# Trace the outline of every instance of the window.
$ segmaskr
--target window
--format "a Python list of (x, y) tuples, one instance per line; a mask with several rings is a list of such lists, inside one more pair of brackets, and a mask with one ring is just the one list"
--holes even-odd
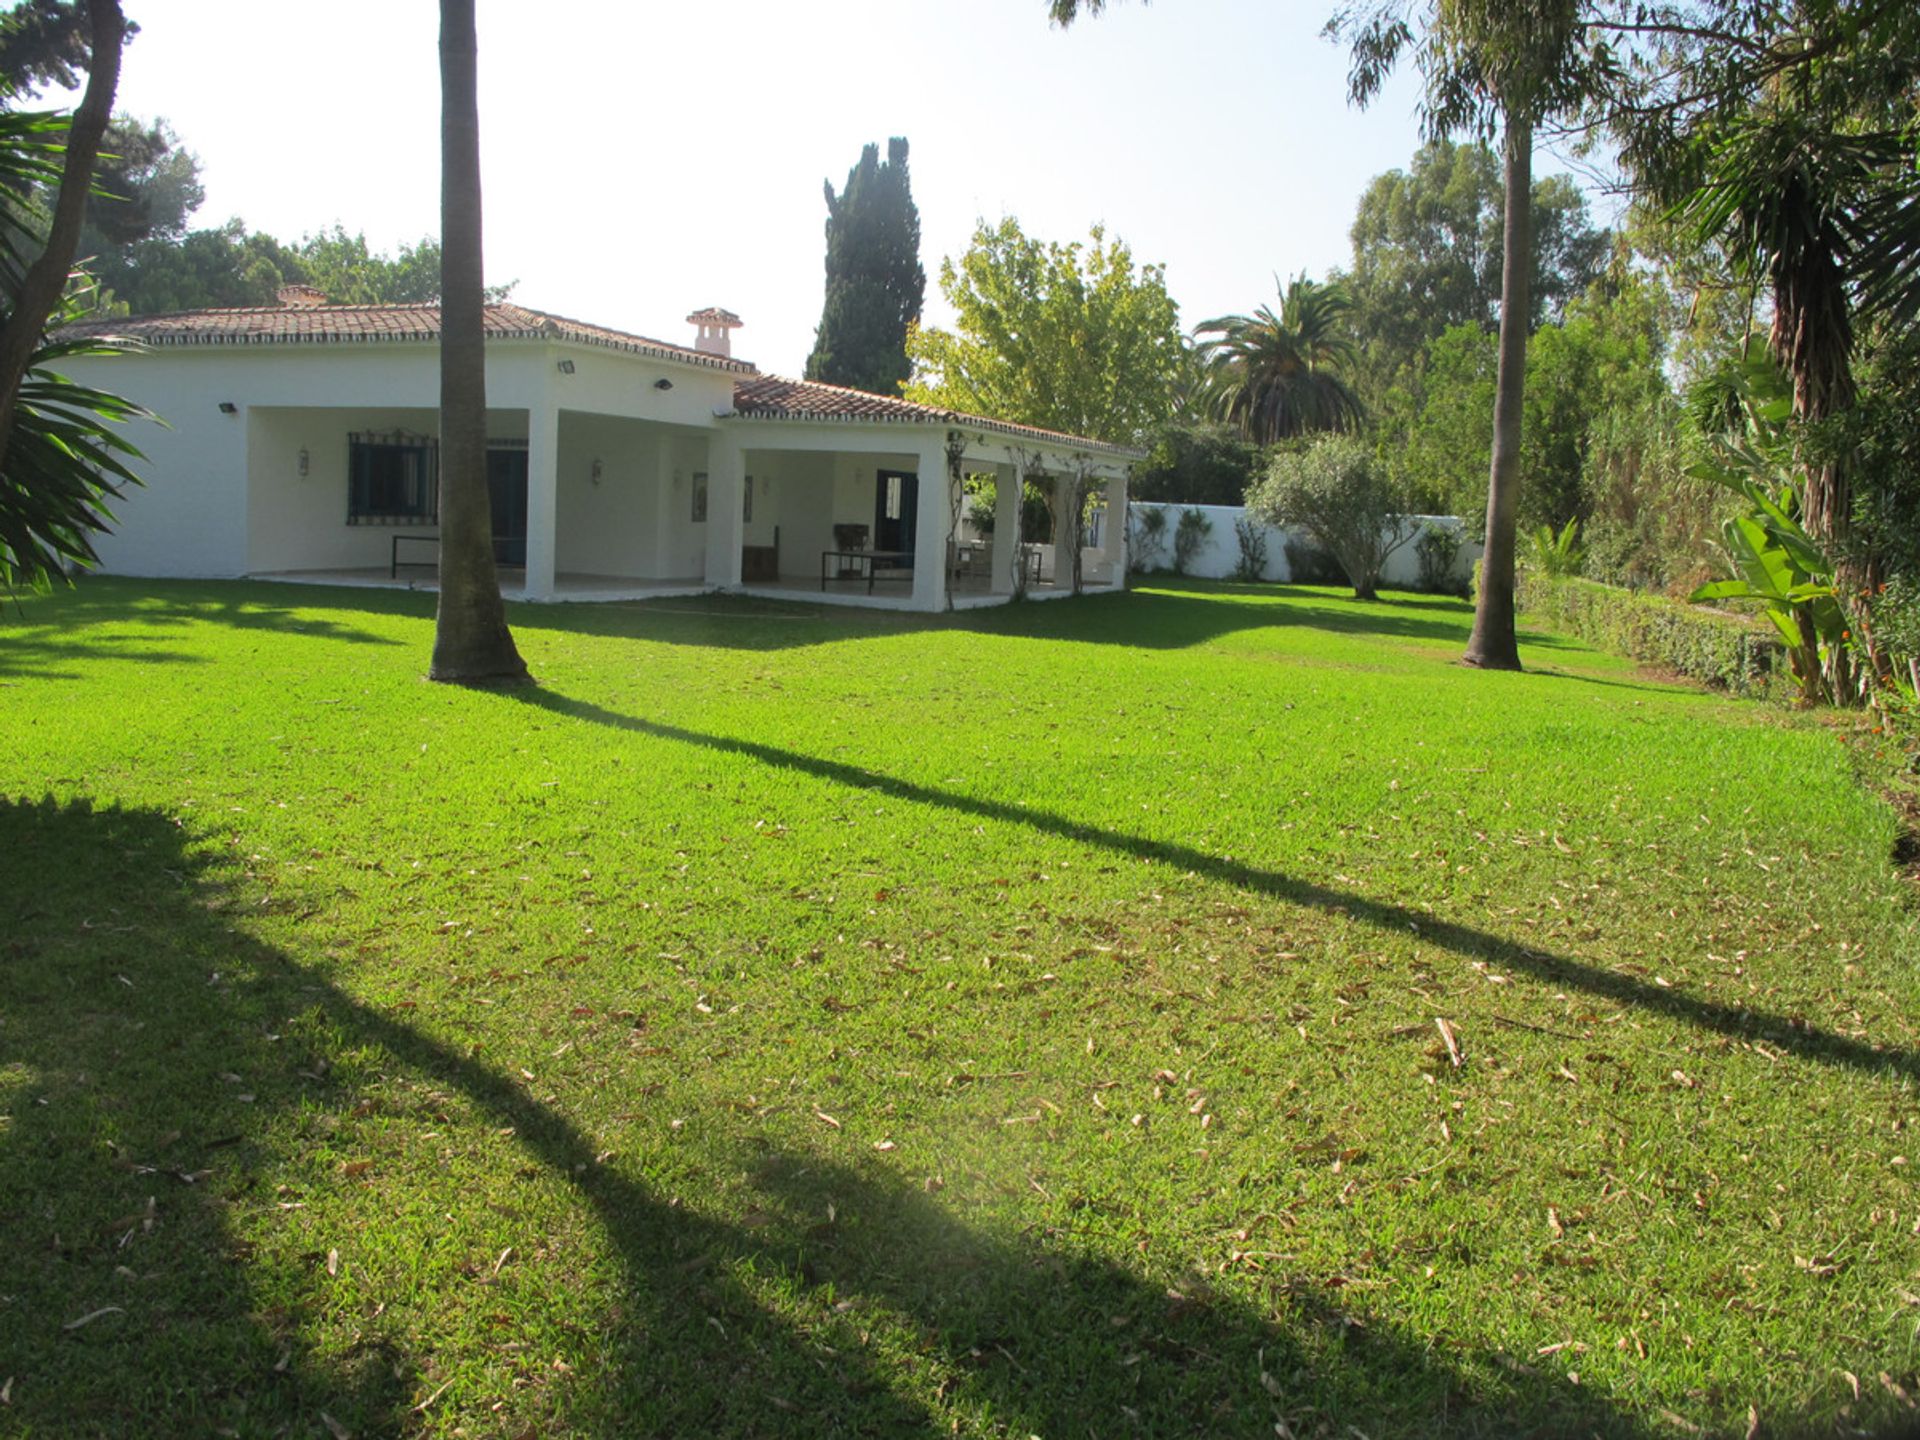
[(883, 502), (883, 517), (890, 520), (899, 520), (902, 515), (903, 493), (903, 475), (895, 472), (882, 472), (882, 477), (885, 487)]
[(692, 477), (691, 489), (692, 495), (692, 508), (691, 517), (693, 523), (703, 523), (707, 521), (708, 501), (708, 474), (704, 472), (695, 472)]
[(438, 445), (433, 437), (396, 431), (390, 434), (349, 434), (349, 524), (433, 524), (437, 519)]

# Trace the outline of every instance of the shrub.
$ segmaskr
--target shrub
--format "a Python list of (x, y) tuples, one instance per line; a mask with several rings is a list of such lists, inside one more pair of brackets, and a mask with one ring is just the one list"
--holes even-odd
[(1212, 529), (1212, 521), (1201, 509), (1190, 507), (1181, 512), (1173, 540), (1173, 567), (1176, 574), (1185, 575)]
[(1555, 577), (1525, 568), (1519, 572), (1516, 596), (1518, 605), (1553, 628), (1610, 652), (1664, 666), (1688, 678), (1744, 696), (1789, 696), (1795, 691), (1786, 649), (1771, 630), (1747, 618), (1656, 595), (1635, 592), (1574, 577)]
[(1454, 572), (1462, 545), (1462, 530), (1430, 520), (1423, 523), (1415, 541), (1421, 589), (1429, 593), (1460, 595), (1466, 590), (1466, 583)]
[(1284, 545), (1290, 583), (1306, 585), (1337, 585), (1345, 583), (1346, 577), (1337, 559), (1328, 551), (1312, 541), (1289, 536)]
[(1247, 508), (1253, 516), (1279, 526), (1299, 526), (1336, 558), (1357, 598), (1373, 599), (1386, 558), (1413, 536), (1396, 516), (1401, 507), (1386, 471), (1363, 441), (1342, 435), (1325, 435), (1299, 450), (1277, 453), (1267, 475), (1248, 493)]
[(1579, 538), (1579, 520), (1570, 518), (1557, 534), (1550, 524), (1542, 524), (1529, 534), (1526, 562), (1528, 566), (1549, 577), (1567, 577), (1582, 574), (1585, 556)]
[(1132, 527), (1129, 550), (1131, 568), (1137, 573), (1148, 573), (1158, 568), (1160, 557), (1166, 541), (1167, 513), (1163, 507), (1154, 506), (1129, 507), (1129, 523)]
[(1269, 559), (1269, 530), (1263, 524), (1241, 517), (1235, 519), (1234, 525), (1239, 554), (1232, 578), (1241, 581), (1256, 582), (1264, 579)]

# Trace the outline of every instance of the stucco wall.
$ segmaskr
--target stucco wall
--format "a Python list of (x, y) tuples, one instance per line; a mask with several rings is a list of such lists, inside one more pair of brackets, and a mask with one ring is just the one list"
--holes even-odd
[[(1241, 560), (1234, 522), (1246, 516), (1243, 507), (1190, 506), (1168, 503), (1134, 501), (1128, 506), (1135, 530), (1135, 559), (1137, 564), (1139, 514), (1154, 509), (1165, 511), (1167, 518), (1155, 568), (1171, 570), (1174, 536), (1183, 510), (1196, 509), (1206, 515), (1211, 527), (1185, 573), (1200, 578), (1230, 578)], [(1456, 516), (1409, 516), (1400, 523), (1416, 528), (1429, 521), (1461, 532), (1463, 539), (1454, 567), (1455, 577), (1463, 582), (1471, 577), (1473, 563), (1482, 555), (1482, 545), (1464, 537), (1464, 523)], [(1414, 588), (1421, 580), (1415, 543), (1411, 539), (1390, 555), (1382, 572), (1382, 584), (1394, 588)], [(1288, 530), (1262, 525), (1267, 541), (1267, 565), (1261, 579), (1283, 583), (1292, 579), (1285, 555)], [(1302, 533), (1299, 538), (1308, 544), (1312, 541)]]
[[(615, 417), (562, 412), (558, 447), (556, 567), (560, 573), (661, 579), (655, 526), (659, 523), (661, 476), (657, 426)], [(596, 459), (602, 468), (597, 484), (592, 473)]]
[[(161, 347), (138, 355), (76, 359), (69, 368), (76, 378), (125, 395), (160, 414), (170, 428), (136, 423), (127, 433), (147, 457), (134, 467), (147, 483), (116, 506), (118, 524), (99, 544), (104, 570), (128, 574), (227, 577), (272, 570), (386, 566), (394, 526), (346, 526), (346, 436), (357, 428), (437, 431), (438, 349), (431, 343), (342, 343), (333, 345)], [(526, 410), (552, 405), (683, 426), (690, 441), (674, 450), (669, 474), (679, 471), (683, 517), (672, 506), (662, 565), (612, 564), (625, 555), (624, 541), (598, 520), (644, 512), (644, 500), (632, 483), (647, 467), (637, 456), (620, 488), (593, 487), (570, 451), (559, 456), (558, 506), (589, 521), (561, 528), (558, 561), (562, 568), (631, 574), (666, 569), (678, 579), (703, 573), (702, 530), (690, 521), (689, 475), (705, 466), (705, 436), (715, 410), (730, 403), (732, 376), (589, 347), (532, 343), (489, 348), (487, 376), (491, 437), (527, 436)], [(309, 451), (309, 474), (297, 476), (300, 449)], [(647, 514), (639, 536), (660, 533)], [(222, 400), (236, 406), (233, 416), (219, 412)], [(652, 469), (661, 468), (655, 440)]]

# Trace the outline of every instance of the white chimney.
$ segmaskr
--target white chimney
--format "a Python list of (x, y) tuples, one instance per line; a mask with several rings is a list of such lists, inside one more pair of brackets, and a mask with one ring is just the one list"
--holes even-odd
[(731, 331), (743, 325), (741, 317), (720, 307), (707, 307), (687, 316), (687, 322), (698, 328), (694, 347), (697, 351), (725, 358), (731, 358)]

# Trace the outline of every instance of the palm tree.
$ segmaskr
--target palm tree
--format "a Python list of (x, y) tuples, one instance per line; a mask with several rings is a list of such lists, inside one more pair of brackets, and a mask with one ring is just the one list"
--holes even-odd
[(441, 459), (439, 599), (429, 679), (469, 684), (525, 683), (530, 677), (507, 626), (495, 565), (487, 478), (482, 228), (477, 101), (477, 49), (473, 0), (441, 0), (442, 168), (441, 403)]
[(1198, 399), (1211, 416), (1239, 430), (1255, 443), (1269, 444), (1313, 431), (1345, 431), (1356, 427), (1364, 416), (1360, 401), (1338, 372), (1353, 359), (1353, 343), (1343, 327), (1352, 303), (1340, 285), (1313, 282), (1302, 275), (1283, 287), (1279, 313), (1264, 305), (1253, 316), (1237, 315), (1211, 320), (1198, 327), (1198, 334), (1213, 336), (1198, 347), (1205, 372)]
[(1499, 348), (1485, 545), (1473, 630), (1462, 662), (1477, 668), (1519, 670), (1514, 595), (1522, 413), (1533, 254), (1531, 223), (1532, 150), (1535, 125), (1578, 111), (1599, 90), (1611, 64), (1604, 46), (1594, 46), (1576, 0), (1350, 0), (1329, 23), (1328, 33), (1351, 42), (1350, 99), (1363, 106), (1375, 98), (1403, 52), (1412, 50), (1424, 81), (1423, 128), (1433, 138), (1461, 130), (1502, 137), (1505, 217)]
[[(65, 300), (95, 160), (110, 117), (127, 27), (117, 0), (94, 0), (86, 15), (88, 86), (70, 122), (56, 115), (0, 111), (0, 587), (42, 584), (94, 559), (89, 535), (105, 527), (104, 497), (117, 493), (115, 481), (134, 481), (122, 458), (137, 453), (106, 426), (144, 412), (114, 397), (73, 384), (48, 367), (66, 357), (105, 348), (99, 340), (49, 339), (50, 324), (73, 315)], [(35, 195), (52, 192), (51, 214), (41, 211)]]

